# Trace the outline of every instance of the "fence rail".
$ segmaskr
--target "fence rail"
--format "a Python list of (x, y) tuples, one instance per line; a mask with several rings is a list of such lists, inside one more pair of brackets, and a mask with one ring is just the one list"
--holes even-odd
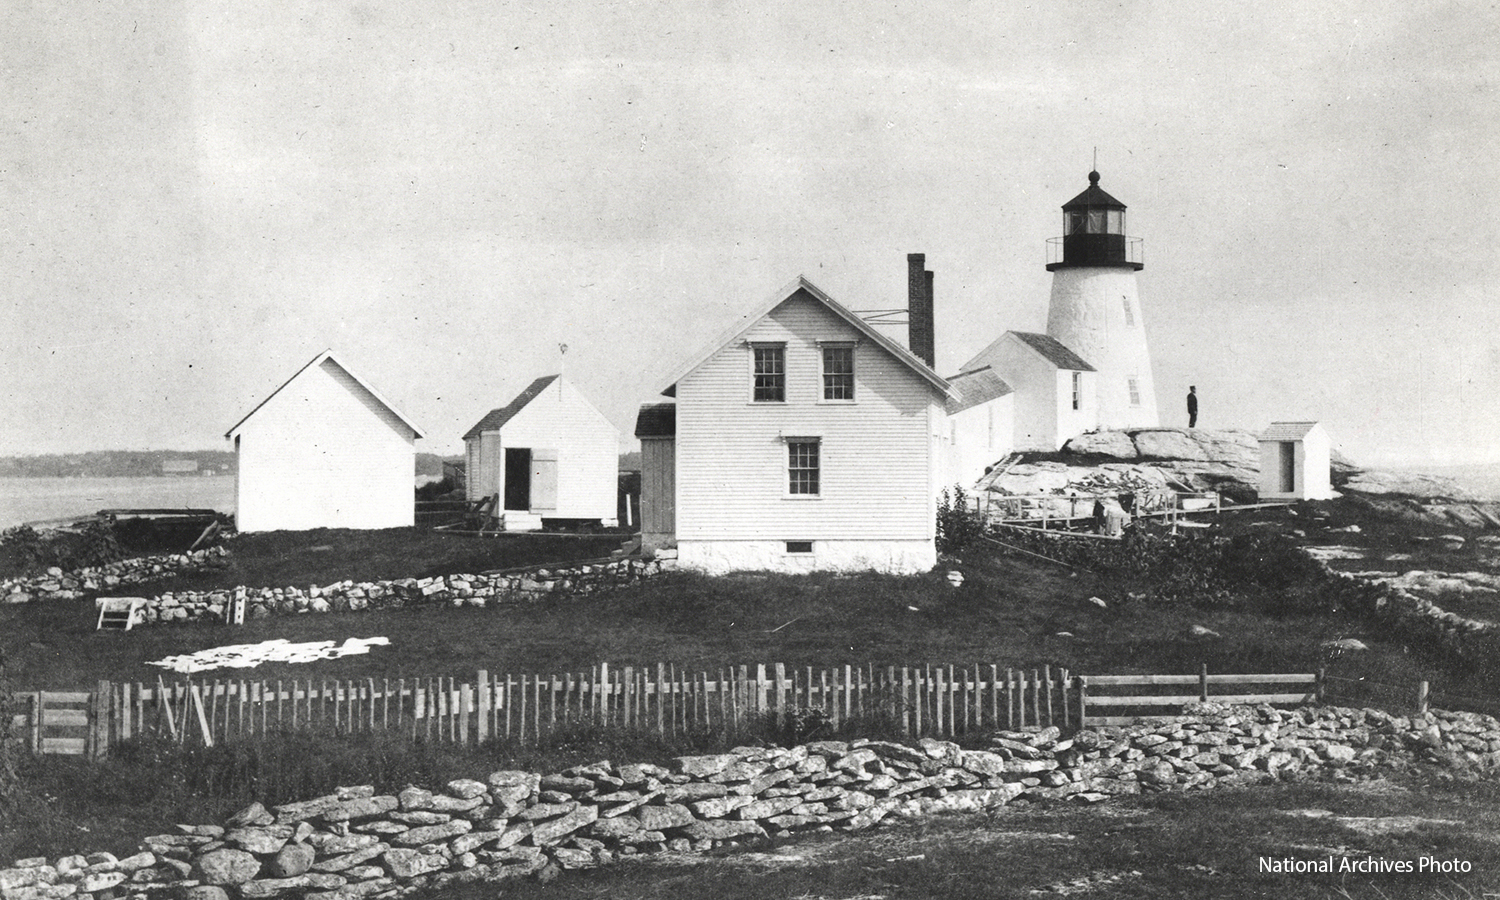
[[(469, 679), (450, 677), (250, 680), (229, 678), (144, 682), (99, 682), (94, 692), (21, 692), (11, 732), (35, 752), (103, 756), (114, 743), (146, 735), (209, 745), (242, 735), (308, 728), (344, 733), (387, 732), (427, 741), (473, 744), (493, 739), (532, 745), (561, 729), (582, 726), (627, 728), (671, 736), (708, 731), (735, 733), (772, 730), (798, 739), (833, 731), (852, 720), (908, 736), (953, 737), (975, 731), (1054, 725), (1066, 728), (1127, 724), (1143, 717), (1165, 715), (1202, 700), (1285, 705), (1327, 700), (1425, 710), (1426, 683), (1411, 691), (1315, 673), (1199, 674), (1073, 675), (1060, 667), (1025, 670), (991, 665), (788, 667), (778, 662), (693, 671), (668, 664), (629, 666), (598, 665), (587, 671), (563, 674), (492, 674), (482, 669)], [(1371, 696), (1382, 687), (1390, 697)]]
[[(1197, 675), (1111, 675), (1079, 676), (1075, 679), (1080, 722), (1085, 726), (1129, 724), (1144, 716), (1168, 714), (1169, 710), (1193, 703), (1212, 700), (1238, 704), (1303, 704), (1322, 699), (1323, 673), (1299, 674), (1209, 674), (1205, 665)], [(1091, 714), (1090, 709), (1099, 708), (1126, 714)]]

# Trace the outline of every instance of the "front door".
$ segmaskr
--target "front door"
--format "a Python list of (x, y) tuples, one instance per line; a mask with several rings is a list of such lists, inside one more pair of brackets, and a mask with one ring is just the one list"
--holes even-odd
[(504, 510), (529, 511), (531, 507), (532, 452), (530, 448), (505, 448)]
[(1280, 442), (1280, 465), (1281, 493), (1295, 493), (1295, 467), (1296, 447), (1295, 442)]

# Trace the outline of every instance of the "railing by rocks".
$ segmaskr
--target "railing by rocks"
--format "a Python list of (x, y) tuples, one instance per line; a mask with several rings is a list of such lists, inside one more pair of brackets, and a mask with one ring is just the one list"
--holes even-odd
[(82, 598), (88, 594), (110, 591), (178, 574), (226, 567), (229, 563), (230, 552), (222, 545), (186, 553), (132, 558), (104, 565), (71, 571), (52, 566), (43, 575), (16, 579), (0, 580), (0, 601), (11, 603), (25, 603), (40, 600), (69, 600)]
[(1202, 704), (1183, 716), (1125, 728), (1104, 727), (1064, 737), (1057, 727), (995, 732), (984, 749), (965, 750), (950, 742), (824, 741), (784, 747), (739, 747), (725, 753), (675, 758), (668, 766), (603, 761), (544, 776), (522, 771), (495, 771), (482, 780), (456, 779), (437, 791), (413, 787), (388, 795), (365, 785), (268, 809), (256, 803), (214, 826), (186, 824), (143, 841), (139, 852), (122, 858), (107, 853), (26, 859), (0, 871), (3, 900), (109, 900), (123, 893), (187, 897), (191, 900), (255, 900), (296, 896), (314, 900), (354, 900), (516, 878), (551, 870), (584, 868), (662, 851), (695, 852), (818, 831), (858, 832), (889, 818), (992, 808), (1020, 799), (1099, 803), (1119, 794), (1187, 790), (1309, 776), (1351, 781), (1420, 762), (1491, 773), (1500, 762), (1500, 722), (1486, 716), (1439, 712), (1408, 719), (1373, 710), (1326, 708), (1294, 710)]

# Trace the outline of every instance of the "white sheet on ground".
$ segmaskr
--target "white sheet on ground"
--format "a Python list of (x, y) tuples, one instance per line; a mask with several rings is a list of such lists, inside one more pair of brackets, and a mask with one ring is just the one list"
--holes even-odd
[(340, 646), (331, 641), (292, 643), (285, 639), (274, 639), (255, 644), (226, 645), (189, 654), (169, 657), (147, 663), (185, 674), (221, 668), (250, 668), (268, 662), (305, 663), (351, 655), (368, 653), (371, 646), (390, 644), (389, 638), (378, 636), (369, 638), (348, 638)]

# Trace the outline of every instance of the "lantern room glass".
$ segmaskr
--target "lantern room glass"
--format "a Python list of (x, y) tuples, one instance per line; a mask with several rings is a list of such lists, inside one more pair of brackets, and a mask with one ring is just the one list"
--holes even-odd
[(1124, 234), (1124, 210), (1070, 210), (1065, 213), (1065, 235), (1084, 234)]

